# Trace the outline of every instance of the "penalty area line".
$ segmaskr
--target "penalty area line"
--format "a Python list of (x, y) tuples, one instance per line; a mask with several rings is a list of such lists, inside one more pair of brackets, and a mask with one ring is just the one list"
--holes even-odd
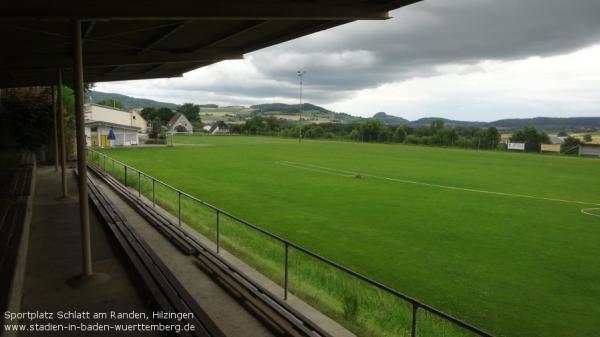
[[(344, 170), (322, 166), (315, 165), (304, 163), (284, 161), (276, 161), (275, 163), (280, 165), (322, 173), (336, 175), (346, 177), (354, 177), (358, 176), (409, 184), (429, 187), (453, 190), (502, 196), (522, 198), (532, 199), (556, 202), (586, 205), (600, 206), (599, 203), (588, 202), (555, 198), (542, 197), (530, 195), (510, 193), (485, 190), (454, 186), (445, 185), (402, 179), (394, 178)], [(589, 215), (600, 216), (599, 215), (584, 213)], [(587, 210), (594, 210), (592, 209), (584, 209)]]
[(600, 214), (596, 214), (592, 211), (600, 211), (600, 208), (584, 208), (586, 209), (581, 209), (581, 213), (587, 215), (598, 217), (600, 217)]

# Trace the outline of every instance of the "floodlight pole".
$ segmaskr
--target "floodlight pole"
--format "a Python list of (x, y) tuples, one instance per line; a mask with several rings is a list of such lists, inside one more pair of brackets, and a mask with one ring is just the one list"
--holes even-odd
[(301, 142), (302, 136), (302, 99), (303, 81), (303, 77), (306, 73), (307, 72), (303, 70), (299, 70), (297, 71), (297, 75), (299, 78), (299, 100), (300, 104), (299, 108), (300, 112), (299, 119), (299, 142)]

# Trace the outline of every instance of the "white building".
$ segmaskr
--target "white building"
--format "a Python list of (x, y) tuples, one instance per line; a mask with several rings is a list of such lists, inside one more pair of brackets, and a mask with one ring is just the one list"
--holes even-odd
[(124, 125), (101, 121), (88, 121), (86, 124), (86, 136), (87, 146), (98, 147), (129, 146), (139, 144), (138, 127)]
[(85, 130), (87, 146), (98, 147), (122, 146), (139, 145), (139, 135), (140, 127), (136, 126), (134, 116), (137, 118), (132, 112), (126, 111), (111, 107), (94, 104), (85, 105)]

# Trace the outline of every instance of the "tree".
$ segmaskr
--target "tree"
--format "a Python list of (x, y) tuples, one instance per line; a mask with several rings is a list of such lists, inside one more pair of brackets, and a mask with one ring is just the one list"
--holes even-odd
[(394, 137), (393, 135), (394, 142), (401, 143), (402, 143), (405, 141), (407, 134), (403, 126), (398, 126), (394, 132)]
[(98, 101), (97, 104), (101, 105), (115, 108), (123, 110), (125, 109), (125, 106), (123, 102), (115, 99), (105, 99)]
[(184, 104), (178, 107), (176, 111), (182, 113), (190, 122), (194, 122), (195, 120), (199, 118), (200, 106), (192, 103), (184, 103)]
[(153, 118), (150, 123), (151, 127), (151, 131), (149, 133), (148, 137), (151, 139), (157, 139), (159, 134), (161, 131), (161, 122), (159, 118), (157, 117)]
[(174, 114), (174, 112), (170, 109), (164, 107), (158, 108), (159, 109), (148, 107), (150, 108), (146, 108), (142, 109), (141, 113), (140, 113), (143, 118), (147, 120), (155, 120), (157, 117), (160, 121), (162, 125), (167, 124), (167, 122), (171, 119)]
[(324, 138), (325, 134), (325, 131), (321, 126), (317, 125), (312, 125), (312, 126), (308, 128), (304, 134), (306, 138), (313, 138), (317, 139), (320, 138)]
[(386, 126), (380, 120), (376, 119), (369, 119), (368, 121), (360, 125), (358, 129), (362, 140), (366, 142), (377, 142), (380, 138), (380, 134), (389, 132)]
[(585, 134), (583, 137), (584, 142), (592, 142), (593, 139), (591, 134)]
[(380, 130), (377, 137), (377, 141), (380, 142), (385, 143), (393, 141), (393, 132), (390, 130), (388, 126), (384, 124), (382, 128)]
[(445, 125), (444, 121), (442, 119), (438, 118), (435, 118), (431, 123), (430, 127), (432, 131), (432, 135), (433, 134), (437, 131), (444, 129)]
[(501, 134), (500, 133), (497, 129), (496, 127), (489, 127), (483, 132), (482, 136), (482, 141), (483, 147), (493, 149), (497, 148), (501, 138)]
[(567, 132), (563, 131), (561, 131), (556, 135), (559, 137), (567, 137), (569, 136)]
[(541, 149), (541, 144), (550, 142), (549, 136), (543, 131), (539, 131), (534, 127), (527, 127), (522, 130), (515, 131), (511, 137), (511, 141), (516, 142), (520, 142), (525, 143), (525, 152), (539, 152)]
[(569, 137), (565, 138), (563, 143), (561, 145), (561, 153), (566, 154), (578, 154), (577, 147), (583, 143), (577, 138), (569, 136)]

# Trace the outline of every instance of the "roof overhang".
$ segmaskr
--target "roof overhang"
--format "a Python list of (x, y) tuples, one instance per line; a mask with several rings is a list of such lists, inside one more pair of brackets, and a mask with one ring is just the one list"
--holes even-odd
[(47, 85), (56, 83), (56, 69), (63, 69), (65, 81), (71, 79), (73, 19), (83, 20), (82, 38), (83, 42), (84, 82), (95, 82), (172, 77), (178, 77), (191, 70), (225, 60), (242, 58), (246, 53), (356, 20), (380, 20), (389, 18), (389, 11), (420, 0), (286, 0), (210, 1), (184, 0), (162, 1), (158, 0), (102, 1), (81, 0), (49, 1), (35, 1), (3, 2), (0, 6), (0, 35), (4, 47), (0, 52), (0, 87)]
[(116, 128), (134, 131), (139, 131), (142, 129), (141, 128), (128, 125), (126, 125), (114, 123), (102, 121), (96, 121), (90, 120), (85, 122), (85, 126), (88, 127), (100, 126), (104, 126), (112, 128)]

